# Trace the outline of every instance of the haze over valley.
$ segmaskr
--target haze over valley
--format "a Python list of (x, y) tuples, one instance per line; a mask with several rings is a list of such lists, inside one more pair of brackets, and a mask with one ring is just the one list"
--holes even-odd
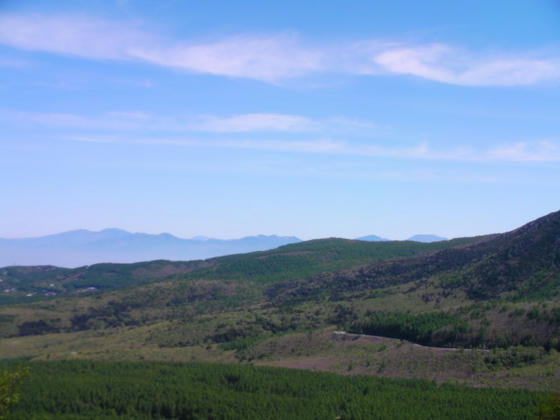
[[(9, 239), (0, 239), (0, 266), (41, 265), (50, 265), (62, 267), (75, 267), (105, 262), (118, 263), (129, 263), (161, 259), (172, 260), (189, 260), (204, 259), (218, 256), (268, 250), (283, 245), (302, 241), (294, 236), (260, 235), (227, 240), (198, 236), (188, 239), (179, 238), (168, 233), (157, 234), (132, 233), (119, 229), (112, 228), (99, 231), (77, 230), (35, 238)], [(447, 239), (434, 235), (415, 235), (407, 240), (421, 242), (435, 242)], [(375, 235), (370, 235), (356, 239), (367, 241), (390, 241)]]
[(51, 265), (63, 267), (75, 267), (103, 262), (128, 263), (160, 259), (175, 260), (184, 260), (203, 259), (222, 255), (242, 253), (270, 249), (282, 245), (301, 241), (295, 237), (285, 237), (273, 235), (261, 235), (230, 240), (223, 240), (203, 237), (188, 239), (179, 238), (169, 234), (154, 235), (128, 232), (118, 229), (107, 229), (97, 232), (78, 230), (43, 237), (20, 239), (0, 239), (0, 266), (15, 265)]

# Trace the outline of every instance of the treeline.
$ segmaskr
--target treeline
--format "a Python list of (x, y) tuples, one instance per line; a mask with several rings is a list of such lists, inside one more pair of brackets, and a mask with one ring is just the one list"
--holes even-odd
[(395, 338), (404, 339), (426, 345), (430, 344), (445, 345), (454, 345), (460, 336), (463, 335), (469, 331), (468, 323), (462, 319), (454, 315), (442, 312), (435, 312), (416, 314), (397, 312), (390, 313), (379, 312), (375, 313), (370, 313), (366, 318), (353, 323), (349, 332), (372, 335), (377, 335)]
[[(241, 365), (189, 364), (154, 362), (121, 362), (58, 361), (26, 363), (32, 369), (21, 390), (21, 399), (9, 419), (114, 419), (387, 419), (447, 419), (451, 418), (472, 419), (524, 419), (532, 417), (539, 403), (545, 398), (545, 394), (523, 390), (478, 389), (449, 384), (439, 385), (432, 381), (340, 376), (334, 374)], [(17, 363), (2, 361), (0, 369), (13, 369)]]

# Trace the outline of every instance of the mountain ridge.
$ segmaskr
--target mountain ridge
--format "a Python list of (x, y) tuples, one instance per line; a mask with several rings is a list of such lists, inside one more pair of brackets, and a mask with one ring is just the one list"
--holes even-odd
[(264, 235), (247, 236), (237, 239), (194, 238), (186, 239), (180, 238), (168, 233), (153, 234), (133, 233), (117, 228), (110, 228), (97, 231), (83, 229), (74, 230), (39, 237), (12, 239), (0, 239), (0, 266), (23, 265), (50, 265), (62, 267), (76, 267), (104, 262), (129, 263), (160, 259), (177, 260), (189, 260), (202, 259), (225, 255), (272, 249), (285, 244), (300, 242), (299, 238), (292, 236)]

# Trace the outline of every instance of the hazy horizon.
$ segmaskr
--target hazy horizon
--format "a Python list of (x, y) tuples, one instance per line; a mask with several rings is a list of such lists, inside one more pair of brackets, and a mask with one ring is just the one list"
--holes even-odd
[[(56, 232), (48, 233), (43, 235), (14, 237), (0, 237), (0, 239), (12, 240), (25, 239), (34, 239), (49, 236), (53, 236), (82, 231), (93, 233), (100, 233), (106, 231), (121, 231), (130, 234), (159, 236), (160, 235), (170, 235), (176, 238), (186, 240), (225, 240), (223, 241), (263, 236), (267, 237), (272, 236), (284, 238), (292, 237), (304, 241), (308, 240), (321, 239), (336, 237), (332, 235), (328, 236), (313, 238), (304, 238), (296, 234), (262, 233), (249, 235), (245, 235), (238, 237), (212, 237), (203, 234), (199, 234), (189, 237), (185, 237), (177, 235), (172, 232), (147, 232), (131, 231), (115, 227), (106, 227), (108, 228), (96, 229), (79, 228)], [(359, 236), (350, 238), (348, 237), (338, 237), (344, 239), (359, 239), (372, 236), (376, 236), (383, 240), (392, 241), (401, 241), (408, 240), (415, 236), (434, 236), (441, 237), (445, 239), (453, 239), (434, 232), (417, 232), (403, 238), (385, 237), (370, 232)], [(491, 234), (496, 232), (487, 232)]]
[[(42, 266), (49, 265), (68, 268), (73, 268), (102, 263), (134, 263), (158, 260), (184, 261), (203, 260), (220, 256), (249, 253), (259, 251), (266, 251), (287, 245), (300, 243), (302, 239), (296, 236), (260, 235), (230, 239), (212, 238), (201, 236), (190, 238), (181, 238), (168, 233), (150, 234), (139, 232), (130, 232), (116, 228), (108, 228), (98, 231), (81, 229), (62, 232), (56, 234), (37, 237), (8, 239), (0, 237), (0, 267), (21, 266)], [(431, 234), (416, 234), (403, 240), (425, 243), (444, 241), (449, 239)], [(342, 240), (373, 242), (399, 241), (391, 238), (382, 238), (376, 235), (368, 235), (357, 238), (343, 238)], [(312, 238), (319, 242), (326, 238)], [(337, 239), (334, 243), (341, 243)]]

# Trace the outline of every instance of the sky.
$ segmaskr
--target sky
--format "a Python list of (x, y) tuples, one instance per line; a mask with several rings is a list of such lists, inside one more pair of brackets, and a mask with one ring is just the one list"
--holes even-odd
[(350, 238), (371, 234), (400, 240), (418, 233), (434, 233), (448, 238), (507, 231), (560, 208), (560, 2), (549, 0), (495, 2), (481, 1), (304, 1), (237, 1), (121, 0), (0, 1), (0, 238), (31, 237), (81, 228), (96, 230), (113, 227), (139, 232), (231, 238), (257, 234), (295, 235), (304, 239), (336, 236)]

